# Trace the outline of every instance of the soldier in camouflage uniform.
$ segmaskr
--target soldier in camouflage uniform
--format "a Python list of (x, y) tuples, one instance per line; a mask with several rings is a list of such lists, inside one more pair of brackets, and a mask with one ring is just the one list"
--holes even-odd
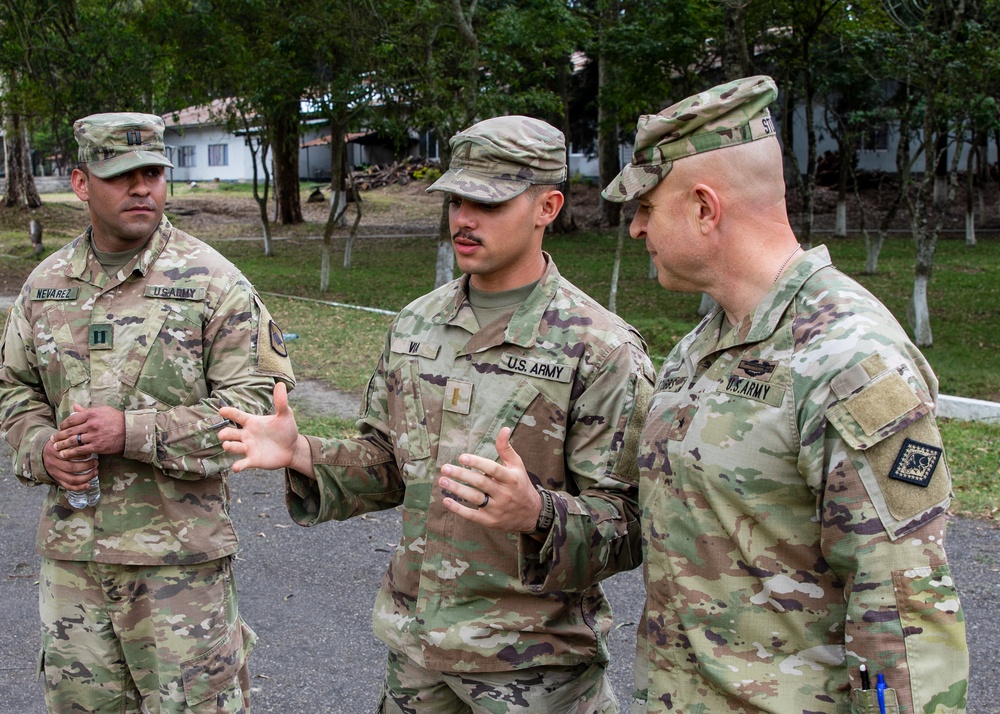
[(720, 305), (672, 350), (660, 372), (639, 450), (646, 604), (638, 648), (634, 712), (879, 712), (875, 690), (862, 690), (858, 669), (865, 664), (874, 689), (877, 674), (885, 676), (887, 712), (964, 712), (968, 662), (963, 615), (944, 551), (950, 477), (934, 415), (937, 381), (928, 364), (886, 308), (866, 290), (832, 266), (825, 246), (802, 253), (786, 216), (781, 151), (766, 107), (778, 93), (770, 77), (754, 77), (718, 86), (639, 121), (633, 161), (603, 193), (610, 201), (640, 200), (630, 233), (646, 243), (665, 289), (709, 293)]
[[(238, 543), (229, 514), (228, 468), (232, 458), (223, 451), (218, 434), (224, 423), (216, 409), (229, 403), (259, 414), (268, 408), (275, 379), (293, 381), (281, 334), (240, 270), (207, 245), (175, 228), (163, 216), (166, 188), (162, 119), (146, 114), (97, 114), (75, 122), (80, 165), (71, 175), (73, 190), (88, 206), (92, 224), (86, 232), (42, 262), (30, 275), (11, 311), (4, 336), (0, 388), (2, 434), (14, 452), (15, 475), (27, 485), (49, 485), (38, 532), (42, 642), (40, 665), (49, 712), (243, 712), (248, 705), (247, 657), (256, 636), (239, 618), (231, 562)], [(98, 504), (75, 511), (67, 502), (67, 491), (81, 491), (97, 472), (102, 493)]]
[(449, 170), (427, 190), (451, 194), (450, 221), (458, 263), (465, 275), (403, 308), (392, 325), (364, 400), (358, 440), (324, 440), (298, 435), (280, 384), (275, 389), (276, 417), (253, 420), (231, 408), (221, 413), (244, 428), (222, 430), (226, 449), (247, 456), (233, 468), (288, 466), (287, 503), (293, 518), (304, 526), (402, 505), (403, 532), (373, 609), (374, 632), (390, 648), (381, 712), (580, 712), (618, 712), (605, 672), (611, 612), (598, 581), (639, 564), (635, 449), (654, 375), (639, 334), (563, 278), (541, 246), (544, 230), (562, 208), (566, 158), (563, 134), (546, 123), (515, 115), (482, 121), (452, 138), (453, 157)]

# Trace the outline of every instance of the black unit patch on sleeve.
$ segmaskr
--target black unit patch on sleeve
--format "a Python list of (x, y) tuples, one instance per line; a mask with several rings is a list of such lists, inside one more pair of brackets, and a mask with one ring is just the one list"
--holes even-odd
[(925, 487), (930, 484), (931, 478), (942, 455), (942, 449), (932, 445), (919, 442), (907, 438), (902, 445), (889, 475), (890, 478)]
[(287, 357), (287, 350), (282, 331), (280, 329), (272, 319), (269, 323), (270, 342), (273, 351), (283, 357)]

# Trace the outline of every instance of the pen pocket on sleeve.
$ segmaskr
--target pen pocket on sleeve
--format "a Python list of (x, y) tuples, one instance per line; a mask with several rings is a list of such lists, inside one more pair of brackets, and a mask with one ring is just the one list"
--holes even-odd
[[(854, 689), (852, 694), (851, 707), (851, 714), (880, 714), (877, 692), (876, 690), (868, 690)], [(884, 689), (885, 714), (899, 714), (899, 708), (895, 690), (890, 688)]]

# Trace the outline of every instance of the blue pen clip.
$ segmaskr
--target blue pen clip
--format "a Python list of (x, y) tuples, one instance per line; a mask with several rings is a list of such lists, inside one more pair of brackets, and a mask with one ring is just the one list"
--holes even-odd
[(877, 698), (880, 714), (886, 714), (885, 697), (886, 683), (882, 673), (878, 673), (876, 686)]

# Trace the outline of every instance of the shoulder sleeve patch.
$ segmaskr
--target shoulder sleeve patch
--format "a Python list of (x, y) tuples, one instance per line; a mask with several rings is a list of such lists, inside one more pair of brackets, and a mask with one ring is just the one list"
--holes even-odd
[(924, 444), (907, 438), (903, 443), (889, 474), (889, 478), (915, 484), (922, 487), (927, 487), (943, 454), (943, 450), (930, 444)]
[(295, 380), (282, 331), (271, 317), (267, 309), (254, 292), (254, 299), (257, 315), (257, 337), (255, 366), (254, 373), (280, 378), (287, 382), (290, 386), (294, 386)]
[(287, 357), (287, 349), (284, 340), (283, 334), (274, 321), (270, 319), (269, 324), (269, 329), (271, 349), (282, 357)]
[(951, 478), (941, 446), (941, 440), (936, 424), (931, 416), (925, 416), (903, 430), (886, 438), (865, 451), (879, 488), (892, 517), (901, 522), (908, 520), (939, 504), (947, 505), (951, 492)]
[(860, 452), (853, 457), (870, 498), (891, 538), (901, 537), (947, 508), (951, 494), (951, 480), (931, 402), (921, 396), (897, 369), (879, 370), (885, 367), (882, 357), (872, 356), (834, 378), (830, 387), (839, 400), (828, 409), (827, 418), (850, 449)]

